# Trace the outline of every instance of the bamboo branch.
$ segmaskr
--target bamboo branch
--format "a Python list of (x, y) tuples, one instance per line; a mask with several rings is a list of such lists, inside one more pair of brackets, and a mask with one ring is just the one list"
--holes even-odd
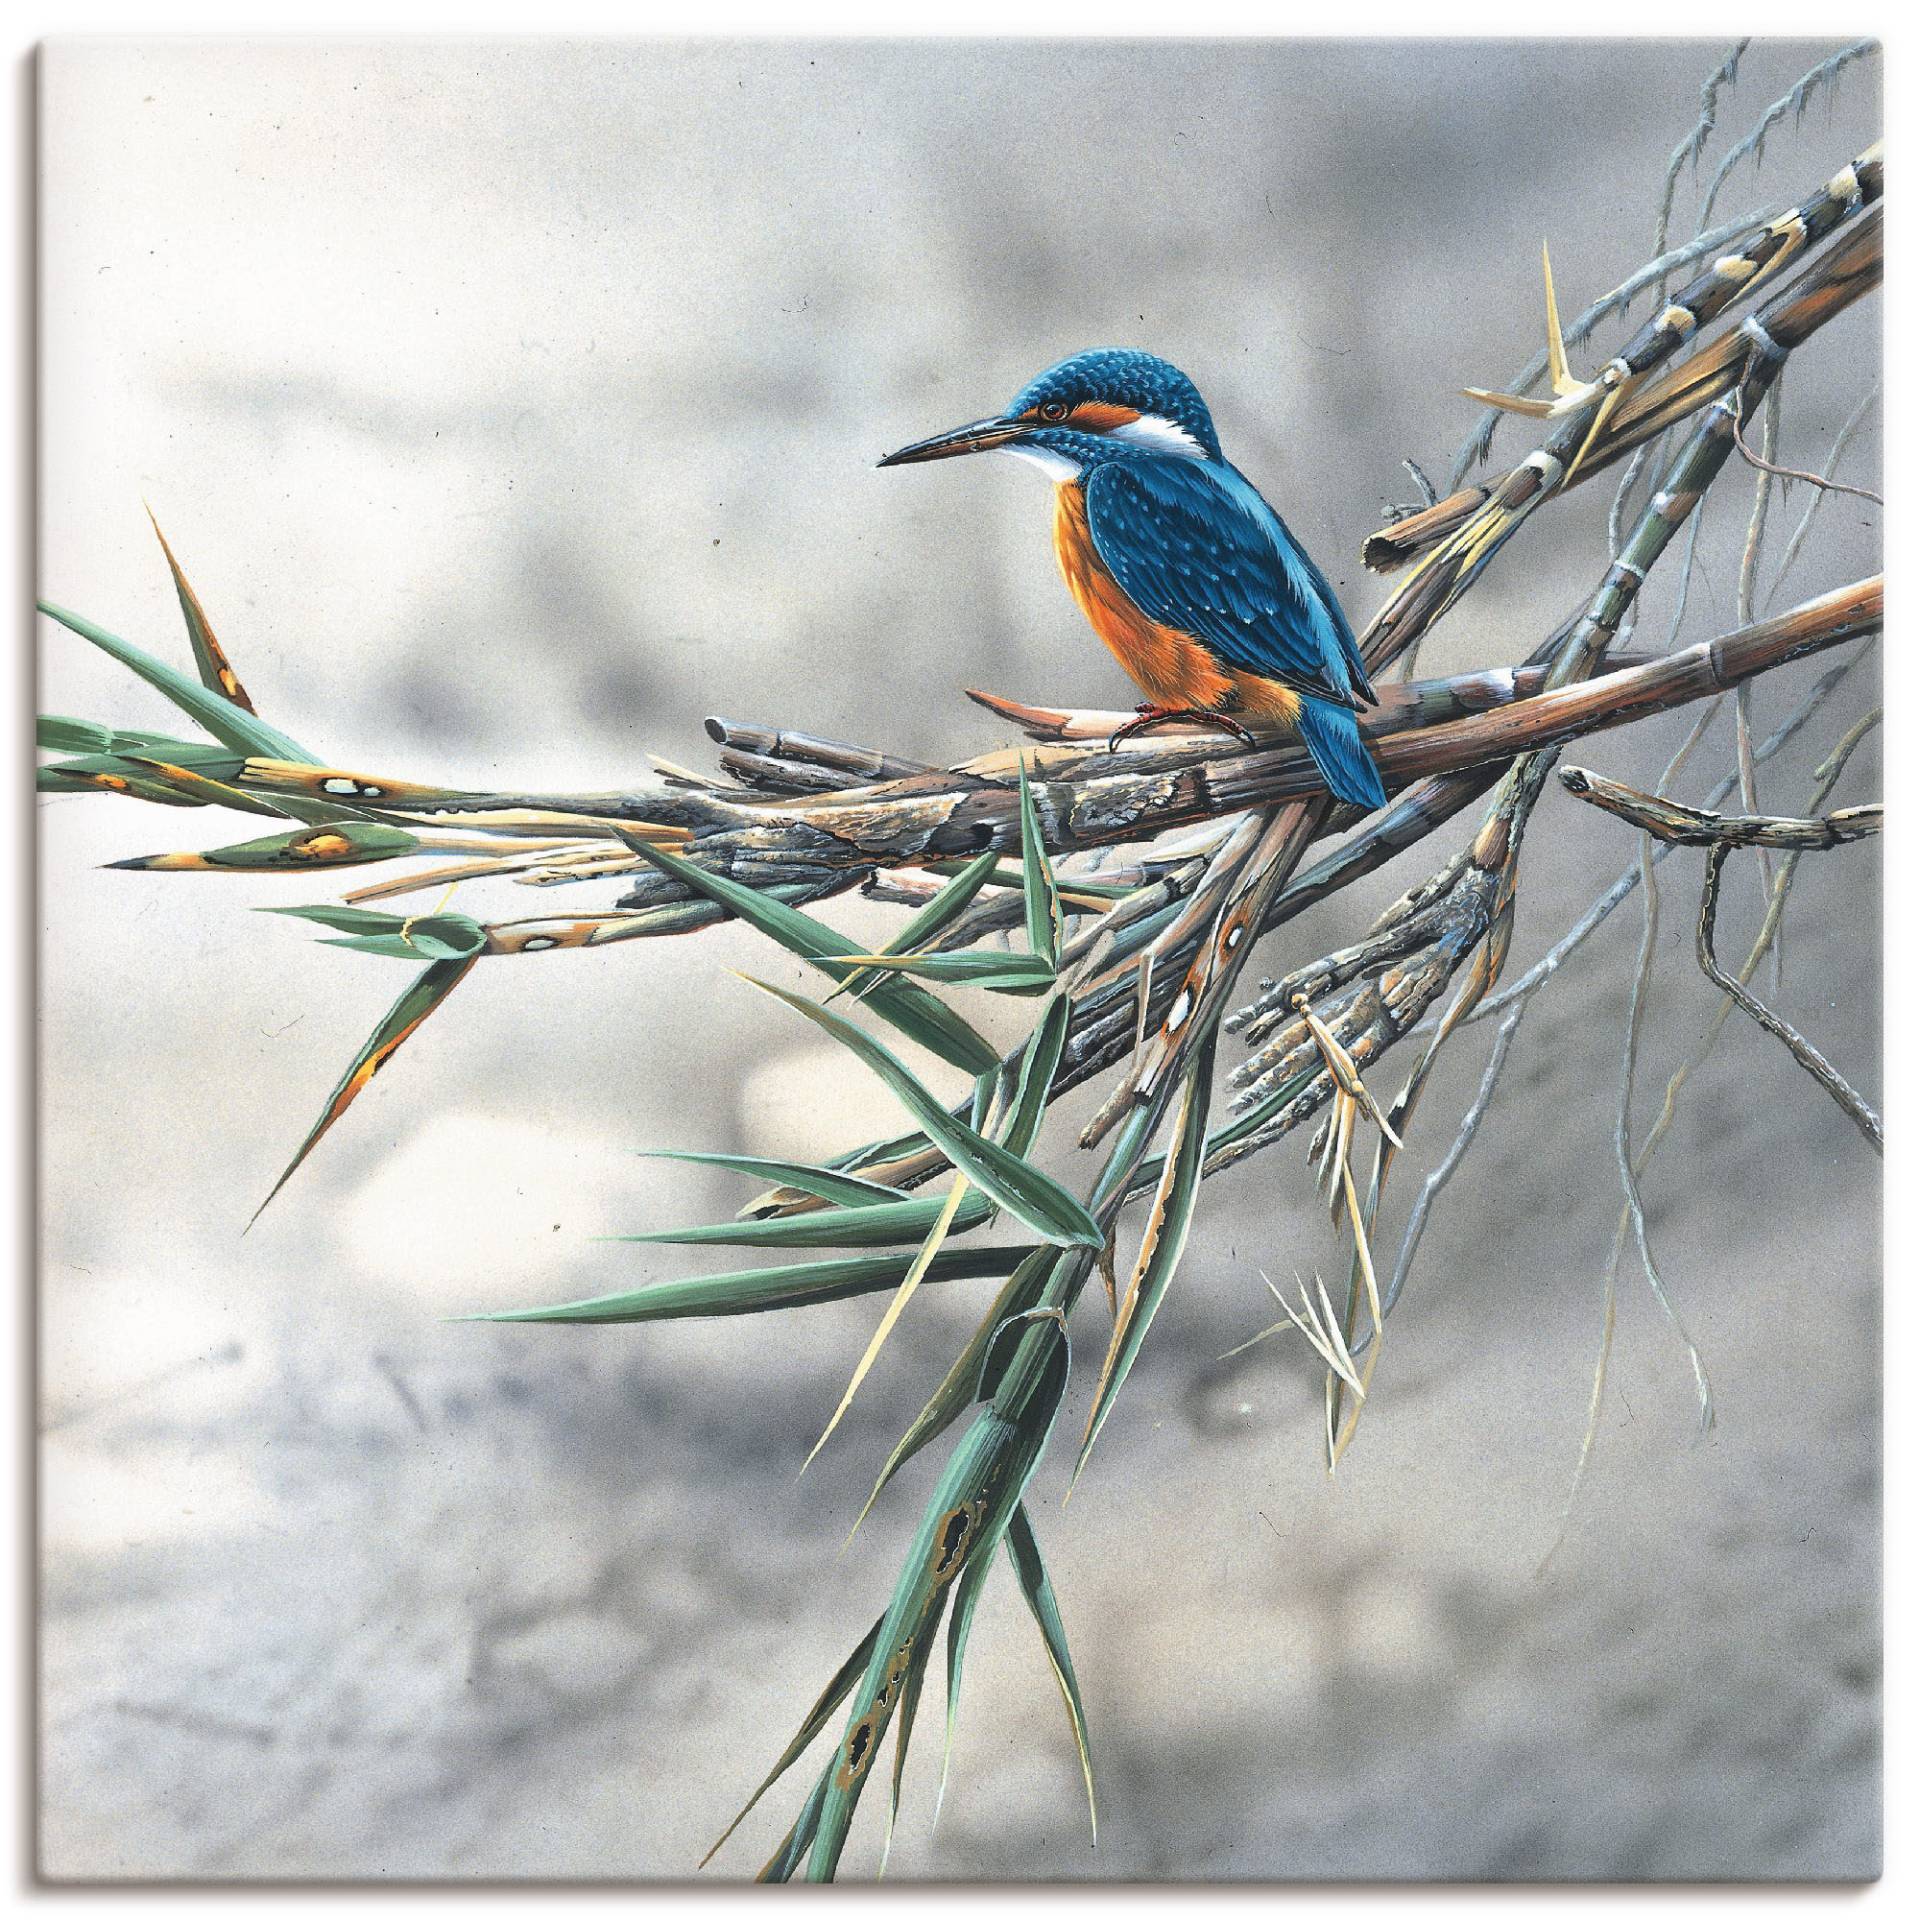
[(1883, 807), (1877, 804), (1852, 807), (1814, 818), (1718, 814), (1645, 793), (1580, 768), (1562, 768), (1559, 777), (1566, 790), (1662, 841), (1681, 846), (1758, 846), (1805, 850), (1825, 850), (1880, 832), (1883, 826)]
[(1659, 362), (1738, 300), (1749, 297), (1793, 259), (1857, 215), (1855, 228), (1762, 310), (1758, 318), (1772, 336), (1788, 348), (1879, 283), (1884, 239), (1877, 204), (1885, 183), (1877, 145), (1795, 210), (1768, 225), (1750, 246), (1716, 261), (1628, 343), (1608, 366), (1622, 368), (1611, 388), (1621, 396), (1588, 447), (1566, 430), (1496, 483), (1468, 486), (1368, 537), (1361, 553), (1370, 569), (1390, 573), (1422, 554), (1443, 546), (1491, 512), (1536, 503), (1545, 477), (1557, 492), (1578, 485), (1729, 389), (1747, 358), (1735, 327), (1667, 374), (1648, 377)]

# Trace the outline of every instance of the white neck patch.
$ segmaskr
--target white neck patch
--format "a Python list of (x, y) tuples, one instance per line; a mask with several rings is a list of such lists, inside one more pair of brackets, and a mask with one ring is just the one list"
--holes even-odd
[(1206, 450), (1191, 434), (1170, 419), (1146, 412), (1137, 420), (1108, 430), (1108, 437), (1151, 447), (1154, 451), (1194, 458), (1206, 458)]
[(1082, 471), (1080, 463), (1059, 451), (1033, 444), (1011, 444), (995, 450), (1034, 464), (1051, 480), (1058, 485), (1077, 479)]

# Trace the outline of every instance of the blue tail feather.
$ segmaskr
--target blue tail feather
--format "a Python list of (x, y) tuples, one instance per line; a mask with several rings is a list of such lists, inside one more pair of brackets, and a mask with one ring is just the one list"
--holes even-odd
[(1303, 697), (1296, 724), (1301, 738), (1330, 791), (1341, 801), (1371, 809), (1385, 806), (1387, 797), (1377, 769), (1360, 734), (1355, 714), (1349, 709)]

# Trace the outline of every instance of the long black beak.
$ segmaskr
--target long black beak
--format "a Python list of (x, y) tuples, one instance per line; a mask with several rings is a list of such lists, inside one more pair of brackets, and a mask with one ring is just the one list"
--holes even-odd
[(1028, 430), (1028, 424), (1002, 417), (982, 420), (908, 445), (886, 456), (877, 463), (882, 468), (937, 460), (996, 448), (1023, 437)]

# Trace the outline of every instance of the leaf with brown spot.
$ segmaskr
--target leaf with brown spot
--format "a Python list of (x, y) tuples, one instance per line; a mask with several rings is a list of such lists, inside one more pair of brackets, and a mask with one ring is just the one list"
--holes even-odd
[(775, 1782), (791, 1767), (823, 1728), (840, 1703), (850, 1693), (868, 1663), (883, 1622), (879, 1616), (813, 1704), (785, 1750), (733, 1820), (699, 1862), (700, 1869), (705, 1867)]
[(319, 1119), (250, 1220), (249, 1229), (323, 1137), (376, 1074), (461, 981), (479, 956), (477, 952), (432, 962), (401, 994), (333, 1091)]
[(216, 638), (201, 604), (186, 578), (149, 507), (149, 517), (169, 567), (202, 683), (209, 689), (250, 714), (256, 711)]
[(419, 851), (420, 839), (403, 829), (365, 820), (303, 826), (297, 830), (200, 852), (181, 852), (137, 857), (109, 863), (113, 869), (141, 871), (183, 871), (290, 872), (359, 865), (401, 857)]
[(318, 765), (315, 755), (244, 708), (82, 616), (44, 601), (36, 602), (40, 611), (119, 661), (165, 695), (217, 739), (238, 753), (299, 765)]

